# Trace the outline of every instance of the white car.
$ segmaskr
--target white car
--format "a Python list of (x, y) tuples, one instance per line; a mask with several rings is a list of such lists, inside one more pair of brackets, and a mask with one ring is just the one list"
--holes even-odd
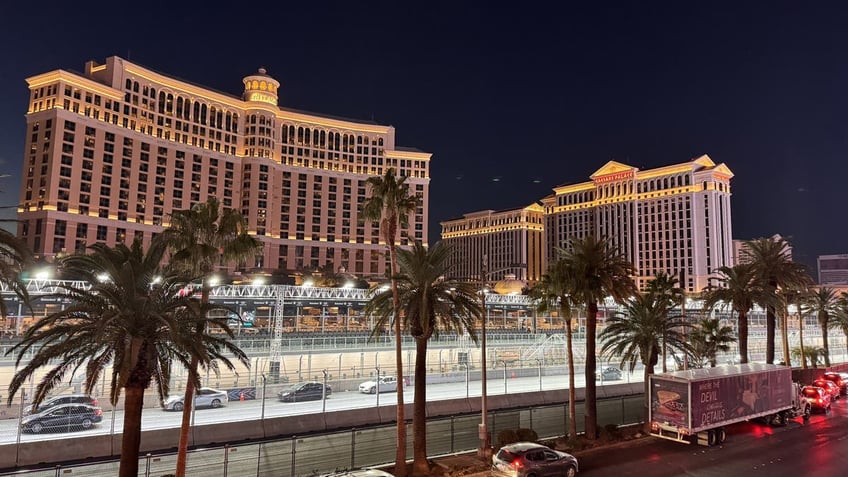
[(359, 390), (361, 393), (374, 394), (378, 392), (382, 393), (389, 392), (393, 392), (397, 391), (398, 382), (396, 377), (392, 376), (381, 376), (378, 381), (370, 380), (372, 381), (367, 381), (359, 385)]
[[(200, 389), (194, 400), (194, 407), (209, 407), (215, 409), (220, 407), (228, 402), (227, 392), (211, 388), (200, 388)], [(182, 411), (184, 407), (184, 395), (171, 395), (163, 402), (163, 409), (173, 411)]]

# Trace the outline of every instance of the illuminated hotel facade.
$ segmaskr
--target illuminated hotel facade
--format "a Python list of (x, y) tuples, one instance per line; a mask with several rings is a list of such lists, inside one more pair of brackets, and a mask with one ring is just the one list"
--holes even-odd
[(544, 240), (543, 227), (544, 219), (542, 207), (536, 204), (525, 207), (500, 211), (488, 210), (465, 214), (461, 217), (441, 222), (442, 231), (441, 238), (446, 244), (450, 244), (454, 251), (450, 260), (453, 277), (458, 278), (479, 279), (482, 275), (482, 256), (487, 255), (487, 280), (494, 281), (506, 279), (508, 275), (514, 275), (515, 279), (531, 283), (540, 279), (544, 269), (543, 264)]
[[(643, 171), (631, 166), (611, 161), (590, 176), (590, 181), (555, 187), (552, 194), (540, 200), (543, 223), (543, 249), (542, 271), (557, 256), (557, 249), (567, 247), (569, 239), (590, 236), (607, 237), (635, 267), (637, 273), (633, 278), (641, 288), (660, 271), (683, 279), (683, 286), (690, 292), (700, 291), (707, 286), (719, 267), (732, 265), (733, 252), (730, 198), (730, 184), (733, 174), (726, 165), (715, 163), (705, 155), (687, 162)], [(486, 237), (490, 229), (486, 222), (474, 220), (473, 214), (469, 214), (462, 232), (465, 241), (471, 242), (471, 237)], [(454, 221), (442, 223), (442, 239), (450, 239), (458, 234)], [(507, 249), (501, 263), (518, 262), (526, 251)], [(480, 247), (462, 249), (467, 261), (479, 262)]]
[(383, 174), (390, 166), (409, 178), (410, 190), (422, 200), (398, 242), (405, 246), (417, 239), (426, 243), (427, 233), (430, 153), (396, 146), (394, 127), (303, 112), (277, 106), (280, 84), (263, 70), (243, 78), (244, 94), (240, 99), (167, 76), (116, 57), (109, 57), (103, 65), (88, 61), (83, 74), (57, 70), (27, 78), (30, 92), (18, 233), (40, 257), (51, 259), (61, 254), (77, 252), (98, 241), (110, 245), (142, 238), (145, 245), (168, 225), (170, 214), (216, 197), (223, 207), (238, 209), (247, 220), (248, 232), (262, 242), (263, 250), (245, 268), (299, 270), (329, 266), (362, 276), (387, 276), (387, 259), (377, 224), (359, 222), (359, 206), (368, 196), (366, 179)]

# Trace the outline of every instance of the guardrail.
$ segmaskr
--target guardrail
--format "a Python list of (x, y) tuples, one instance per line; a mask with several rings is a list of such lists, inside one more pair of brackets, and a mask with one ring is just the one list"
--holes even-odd
[[(394, 462), (397, 428), (393, 425), (377, 425), (334, 432), (297, 436), (240, 445), (232, 445), (189, 451), (187, 474), (196, 477), (257, 476), (314, 476), (338, 470), (377, 466)], [(532, 428), (541, 438), (551, 438), (563, 435), (567, 426), (565, 408), (562, 403), (522, 408), (497, 410), (489, 413), (488, 424), (495, 443), (502, 429)], [(479, 442), (477, 431), (480, 420), (479, 412), (460, 415), (427, 419), (427, 446), (429, 455), (435, 456), (469, 451), (475, 449)], [(633, 394), (598, 400), (598, 422), (601, 427), (610, 424), (621, 425), (641, 422), (643, 416), (644, 394)], [(36, 477), (82, 475), (89, 477), (117, 475), (118, 461), (89, 464), (60, 465), (36, 470), (20, 470), (4, 473), (0, 472), (0, 476)], [(176, 455), (172, 453), (155, 454), (149, 453), (140, 459), (139, 467), (144, 477), (159, 477), (170, 475), (175, 467)], [(577, 402), (577, 416), (583, 416), (583, 402)], [(408, 455), (412, 454), (412, 434), (408, 438)], [(583, 419), (577, 421), (578, 432), (583, 432)]]

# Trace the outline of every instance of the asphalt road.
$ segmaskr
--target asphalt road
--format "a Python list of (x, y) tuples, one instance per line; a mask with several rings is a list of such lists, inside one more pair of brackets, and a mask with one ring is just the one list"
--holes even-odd
[[(217, 409), (197, 409), (194, 414), (194, 424), (203, 424), (255, 420), (267, 417), (309, 414), (396, 404), (396, 396), (394, 392), (370, 395), (352, 391), (333, 393), (325, 402), (317, 401), (290, 403), (279, 402), (274, 394), (268, 394), (263, 407), (262, 400), (230, 401), (227, 405)], [(103, 421), (87, 431), (47, 432), (40, 434), (18, 433), (18, 419), (0, 420), (0, 444), (15, 443), (19, 438), (21, 442), (57, 440), (72, 438), (82, 435), (110, 434), (114, 429), (114, 433), (121, 433), (123, 426), (123, 411), (110, 411), (108, 402), (100, 402), (103, 409)], [(487, 393), (491, 396), (514, 393), (567, 388), (566, 375), (535, 377), (498, 378), (498, 371), (491, 371), (490, 378), (487, 382)], [(481, 381), (427, 384), (427, 401), (469, 397), (479, 397), (481, 393)], [(181, 413), (164, 411), (158, 408), (146, 408), (142, 416), (142, 430), (176, 428), (180, 426)], [(625, 373), (624, 379), (608, 382), (612, 384), (642, 381), (642, 373), (638, 371), (630, 375)], [(583, 387), (585, 382), (584, 375), (575, 375), (575, 387)], [(413, 399), (412, 387), (405, 389), (405, 402), (411, 403)]]
[(606, 476), (671, 477), (682, 476), (715, 477), (755, 476), (772, 477), (808, 476), (819, 477), (840, 477), (848, 475), (848, 400), (844, 397), (834, 404), (830, 415), (815, 414), (807, 425), (798, 419), (789, 422), (787, 426), (778, 428), (752, 423), (740, 423), (729, 428), (728, 440), (722, 446), (710, 447), (689, 445), (653, 438), (647, 438), (617, 447), (588, 452), (580, 458), (580, 476)]

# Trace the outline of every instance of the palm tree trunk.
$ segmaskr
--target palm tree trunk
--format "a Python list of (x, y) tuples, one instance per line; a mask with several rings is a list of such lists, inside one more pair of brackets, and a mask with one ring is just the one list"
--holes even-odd
[(667, 331), (663, 330), (662, 340), (662, 372), (665, 373), (667, 372), (667, 349), (666, 336), (666, 332)]
[(649, 345), (648, 353), (647, 354), (649, 363), (643, 363), (644, 367), (644, 417), (645, 415), (643, 429), (645, 433), (649, 434), (651, 430), (651, 423), (649, 418), (650, 414), (650, 383), (649, 378), (653, 373), (654, 367), (650, 363), (652, 360), (652, 354), (655, 352), (652, 345)]
[[(192, 379), (188, 379), (186, 385), (183, 403), (183, 410), (181, 418), (181, 423), (175, 474), (176, 477), (185, 477), (187, 466), (187, 452), (192, 411), (195, 392), (195, 386)], [(210, 288), (206, 285), (206, 280), (203, 280), (201, 290), (201, 309), (203, 314), (199, 317), (200, 321), (197, 326), (196, 335), (200, 339), (204, 332), (205, 314), (205, 307), (209, 302)], [(196, 374), (199, 362), (197, 357), (193, 356), (191, 360), (189, 374)]]
[[(802, 316), (800, 312), (800, 303), (799, 306), (799, 315), (798, 313), (799, 321), (799, 343), (802, 365), (802, 369), (807, 369), (807, 363), (806, 356), (803, 339), (803, 320)], [(815, 359), (813, 359), (813, 367), (815, 367)], [(787, 313), (787, 319), (788, 317), (788, 311)]]
[(819, 318), (819, 322), (821, 329), (823, 344), (824, 357), (825, 367), (830, 367), (831, 366), (829, 354), (828, 331), (828, 319), (827, 317), (823, 319)]
[(396, 277), (398, 273), (398, 267), (396, 257), (395, 236), (397, 231), (392, 227), (386, 227), (386, 241), (389, 246), (390, 260), (392, 271), (391, 287), (392, 287), (394, 315), (394, 328), (396, 363), (396, 373), (399, 384), (397, 388), (397, 430), (396, 437), (397, 443), (394, 476), (399, 477), (406, 477), (406, 451), (407, 441), (404, 402), (403, 377), (402, 348), (402, 335), (401, 320), (399, 312), (400, 308)]
[(770, 304), (767, 308), (766, 318), (767, 320), (766, 359), (766, 364), (773, 364), (775, 355), (775, 338), (776, 318), (774, 309)]
[(788, 333), (788, 310), (784, 306), (783, 318), (781, 323), (782, 335), (782, 345), (784, 357), (784, 361), (786, 365), (791, 366), (790, 352), (789, 348)]
[(427, 476), (430, 472), (430, 467), (427, 459), (426, 440), (426, 371), (427, 349), (427, 338), (416, 337), (416, 355), (414, 379), (413, 424), (413, 475)]
[(739, 311), (738, 316), (738, 339), (740, 358), (740, 363), (744, 364), (748, 363), (748, 320), (746, 311)]
[(577, 438), (576, 415), (576, 402), (575, 381), (574, 370), (573, 347), (573, 334), (571, 326), (571, 321), (570, 316), (566, 320), (566, 336), (567, 340), (566, 345), (568, 369), (568, 381), (569, 385), (568, 392), (568, 426), (567, 428), (568, 438)]
[(598, 307), (596, 302), (589, 302), (587, 308), (586, 331), (585, 387), (585, 400), (584, 427), (586, 438), (592, 440), (597, 439), (597, 406), (596, 399), (597, 393), (595, 379), (596, 357), (596, 331)]
[(119, 477), (138, 477), (139, 460), (138, 460), (141, 437), (141, 424), (144, 394), (145, 388), (138, 386), (126, 387), (124, 390), (125, 398), (123, 428), (121, 447), (121, 455), (119, 473)]

